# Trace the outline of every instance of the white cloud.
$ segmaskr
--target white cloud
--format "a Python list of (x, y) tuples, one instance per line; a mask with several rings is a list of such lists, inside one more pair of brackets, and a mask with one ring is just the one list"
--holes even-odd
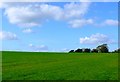
[(108, 19), (104, 21), (103, 24), (104, 25), (111, 25), (109, 26), (113, 25), (111, 26), (117, 26), (118, 24), (118, 20)]
[(76, 18), (81, 18), (81, 17), (85, 15), (83, 14), (86, 14), (90, 5), (90, 3), (88, 2), (82, 2), (81, 4), (79, 3), (74, 3), (66, 4), (64, 7), (64, 14), (65, 18), (69, 19)]
[(59, 19), (61, 15), (62, 12), (60, 7), (50, 5), (46, 4), (36, 5), (32, 5), (28, 4), (30, 5), (25, 6), (9, 7), (5, 9), (5, 16), (6, 14), (8, 18), (10, 22), (10, 23), (20, 25), (18, 26), (29, 27), (37, 26), (41, 25), (42, 21), (45, 21), (49, 19)]
[(83, 17), (87, 12), (90, 5), (90, 2), (84, 2), (80, 3), (69, 3), (64, 5), (64, 7), (57, 6), (55, 5), (51, 5), (46, 3), (45, 5), (45, 3), (39, 4), (35, 3), (37, 4), (25, 3), (3, 3), (3, 4), (1, 3), (0, 5), (4, 7), (5, 9), (5, 13), (4, 13), (8, 18), (10, 22), (10, 23), (18, 25), (18, 26), (28, 28), (26, 29), (22, 31), (25, 33), (31, 33), (32, 31), (33, 30), (29, 29), (31, 27), (39, 26), (44, 22), (48, 20), (56, 20), (65, 21), (73, 28), (78, 28), (83, 26), (86, 25), (92, 24), (101, 26), (106, 25), (110, 25), (114, 26), (118, 25), (118, 21), (117, 20), (109, 19), (108, 19), (99, 24), (95, 24), (93, 20), (94, 19), (83, 19)]
[(16, 34), (10, 32), (0, 31), (0, 40), (17, 40), (18, 39)]
[(43, 51), (48, 51), (48, 47), (44, 45), (37, 46), (32, 44), (29, 44), (29, 46), (32, 50), (36, 51), (40, 51), (45, 52)]
[(84, 26), (84, 25), (93, 24), (93, 20), (91, 19), (86, 19), (88, 20), (83, 19), (79, 20), (81, 19), (77, 19), (75, 20), (69, 21), (69, 24), (74, 28), (78, 28)]
[(3, 3), (1, 1), (0, 3), (0, 8), (4, 7), (3, 6)]
[(31, 27), (38, 26), (42, 24), (42, 22), (44, 22), (48, 20), (62, 20), (62, 21), (64, 20), (68, 22), (69, 21), (74, 19), (78, 19), (78, 18), (82, 19), (82, 18), (87, 12), (90, 5), (90, 3), (88, 2), (84, 2), (80, 3), (73, 3), (65, 4), (64, 7), (57, 6), (53, 5), (46, 4), (40, 3), (42, 4), (28, 4), (28, 2), (25, 6), (25, 3), (21, 4), (21, 5), (17, 3), (16, 4), (14, 3), (5, 3), (8, 5), (4, 7), (5, 9), (5, 14), (8, 18), (10, 22), (10, 23), (15, 24), (19, 26), (26, 27)]
[(108, 38), (109, 37), (103, 34), (97, 33), (98, 34), (94, 34), (89, 37), (80, 38), (80, 43), (83, 44), (96, 44), (109, 43), (114, 43), (116, 42)]
[(32, 30), (28, 28), (29, 29), (25, 29), (24, 28), (23, 33), (32, 33), (33, 31)]
[(118, 20), (112, 19), (106, 19), (101, 22), (97, 23), (99, 22), (95, 22), (93, 21), (98, 21), (96, 20), (92, 21), (94, 20), (92, 18), (91, 21), (92, 19), (91, 24), (97, 27), (112, 26), (113, 26), (117, 27), (119, 23)]

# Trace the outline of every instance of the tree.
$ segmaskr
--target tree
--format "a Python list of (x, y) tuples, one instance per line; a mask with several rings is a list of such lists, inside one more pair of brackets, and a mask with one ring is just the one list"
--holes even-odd
[(107, 44), (103, 44), (101, 45), (100, 45), (95, 49), (99, 50), (97, 51), (103, 53), (108, 53), (109, 51)]
[(74, 51), (76, 52), (82, 52), (82, 49), (78, 49), (76, 50)]
[(69, 53), (75, 52), (74, 51), (74, 50), (70, 50)]
[(96, 53), (98, 53), (98, 50), (96, 49), (92, 49), (91, 52)]
[(120, 47), (118, 50), (118, 53), (120, 53)]
[(84, 52), (90, 53), (91, 51), (91, 49), (87, 48), (82, 49), (83, 53)]

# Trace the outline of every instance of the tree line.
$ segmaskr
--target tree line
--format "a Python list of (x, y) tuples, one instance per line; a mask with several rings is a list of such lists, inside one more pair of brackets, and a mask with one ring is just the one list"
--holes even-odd
[[(77, 52), (80, 53), (109, 53), (109, 49), (107, 44), (103, 44), (98, 46), (94, 49), (86, 48), (81, 48), (83, 49), (78, 48), (77, 50), (70, 50), (69, 53)], [(112, 51), (112, 53), (116, 53), (120, 52), (120, 47), (119, 49)]]

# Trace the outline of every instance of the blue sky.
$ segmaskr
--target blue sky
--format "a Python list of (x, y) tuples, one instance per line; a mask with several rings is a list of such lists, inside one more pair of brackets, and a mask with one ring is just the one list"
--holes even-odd
[(86, 2), (88, 3), (82, 2), (71, 3), (67, 2), (57, 2), (41, 3), (37, 2), (35, 3), (3, 3), (0, 9), (2, 10), (2, 29), (0, 32), (0, 39), (2, 42), (2, 50), (10, 50), (31, 51), (49, 51), (58, 52), (69, 51), (70, 49), (85, 48), (95, 48), (99, 45), (105, 43), (107, 43), (111, 51), (118, 48), (118, 25), (117, 27), (118, 21), (118, 3), (116, 2)]

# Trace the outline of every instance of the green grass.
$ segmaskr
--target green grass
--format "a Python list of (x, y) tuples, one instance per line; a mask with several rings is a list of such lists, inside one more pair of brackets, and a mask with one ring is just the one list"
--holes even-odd
[(2, 68), (3, 66), (2, 73), (2, 79), (5, 80), (117, 80), (118, 78), (118, 54), (116, 53), (45, 53), (27, 52), (2, 52)]
[(0, 81), (2, 81), (2, 52), (0, 52)]

